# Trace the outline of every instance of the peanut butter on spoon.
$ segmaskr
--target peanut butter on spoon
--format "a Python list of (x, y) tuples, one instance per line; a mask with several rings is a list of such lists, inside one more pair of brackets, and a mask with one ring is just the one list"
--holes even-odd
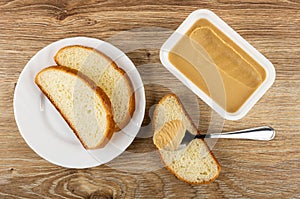
[(156, 132), (154, 133), (153, 140), (154, 143), (159, 150), (163, 150), (172, 151), (177, 150), (177, 149), (183, 138), (186, 130), (186, 128), (182, 121), (180, 120), (173, 120), (164, 124), (164, 126)]

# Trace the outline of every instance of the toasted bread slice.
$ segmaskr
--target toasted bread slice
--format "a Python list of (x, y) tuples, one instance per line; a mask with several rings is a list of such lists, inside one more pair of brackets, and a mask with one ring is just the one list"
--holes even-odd
[(79, 139), (84, 147), (87, 149), (91, 149), (103, 147), (111, 137), (114, 131), (114, 124), (110, 100), (102, 89), (96, 86), (94, 82), (77, 70), (62, 66), (51, 66), (40, 71), (35, 78), (35, 82), (42, 91), (52, 103), (62, 116)]
[(65, 66), (75, 69), (81, 72), (87, 76), (97, 84), (106, 93), (110, 100), (112, 105), (113, 115), (114, 120), (116, 124), (115, 131), (117, 131), (121, 129), (127, 125), (131, 118), (135, 109), (135, 101), (133, 88), (131, 83), (124, 70), (120, 68), (109, 58), (100, 52), (95, 49), (87, 47), (75, 45), (76, 46), (67, 46), (59, 50), (54, 57), (55, 61), (58, 65)]
[[(220, 172), (220, 168), (219, 164), (208, 147), (203, 139), (195, 139), (190, 142), (186, 148), (181, 149), (172, 151), (173, 150), (169, 150), (161, 149), (159, 151), (162, 162), (165, 164), (167, 169), (172, 173), (179, 179), (191, 184), (197, 184), (210, 183), (218, 177)], [(156, 134), (161, 132), (161, 129), (167, 129), (172, 130), (172, 128), (167, 128), (164, 126), (176, 121), (181, 120), (184, 125), (188, 131), (196, 135), (198, 132), (195, 126), (187, 114), (177, 96), (173, 94), (168, 94), (161, 99), (156, 107), (154, 112), (153, 123), (154, 138), (158, 139), (157, 138)]]

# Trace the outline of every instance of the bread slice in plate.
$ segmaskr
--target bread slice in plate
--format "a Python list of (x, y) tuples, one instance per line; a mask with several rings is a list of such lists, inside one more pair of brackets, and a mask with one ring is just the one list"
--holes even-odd
[(133, 88), (131, 83), (124, 70), (120, 68), (109, 58), (100, 52), (93, 48), (76, 45), (72, 46), (67, 46), (59, 50), (56, 54), (54, 58), (55, 61), (58, 65), (65, 66), (75, 69), (81, 72), (87, 76), (97, 84), (106, 93), (110, 100), (112, 105), (113, 115), (114, 120), (116, 124), (115, 131), (117, 131), (121, 129), (127, 125), (131, 118), (135, 109), (135, 101)]
[[(219, 175), (221, 169), (219, 164), (210, 150), (203, 139), (193, 139), (186, 148), (175, 150), (170, 150), (160, 149), (159, 152), (162, 161), (166, 166), (167, 169), (172, 173), (179, 179), (191, 184), (198, 184), (209, 183), (215, 180)], [(168, 94), (161, 99), (155, 109), (152, 123), (153, 125), (154, 139), (157, 132), (158, 133), (161, 132), (161, 129), (166, 129), (165, 125), (169, 125), (175, 121), (181, 120), (185, 127), (188, 131), (194, 134), (198, 133), (197, 129), (187, 114), (182, 105), (180, 101), (175, 94)]]
[(100, 88), (91, 80), (77, 70), (62, 66), (51, 66), (40, 71), (35, 78), (35, 82), (42, 91), (52, 103), (62, 116), (79, 139), (84, 147), (87, 149), (93, 149), (103, 147), (110, 139), (114, 131), (114, 124), (110, 101), (104, 91)]

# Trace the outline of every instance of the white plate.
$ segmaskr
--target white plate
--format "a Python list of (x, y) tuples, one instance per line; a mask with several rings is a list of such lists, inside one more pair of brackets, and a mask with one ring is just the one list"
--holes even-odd
[[(228, 25), (224, 21), (211, 11), (204, 9), (193, 11), (166, 41), (161, 48), (160, 53), (160, 59), (162, 63), (169, 71), (198, 96), (214, 110), (220, 115), (224, 118), (230, 120), (236, 120), (240, 119), (246, 115), (249, 111), (255, 104), (265, 93), (271, 86), (275, 80), (276, 73), (273, 64), (244, 39)], [(233, 113), (228, 112), (217, 103), (209, 96), (200, 89), (174, 66), (169, 60), (168, 56), (170, 52), (177, 43), (186, 33), (195, 22), (200, 19), (206, 19), (214, 25), (246, 52), (248, 54), (265, 69), (266, 73), (266, 78), (262, 83), (255, 91), (240, 108), (240, 109)]]
[[(109, 43), (93, 38), (79, 37), (63, 39), (53, 43), (40, 50), (27, 64), (21, 73), (15, 89), (14, 98), (14, 112), (17, 125), (22, 136), (28, 145), (41, 157), (54, 164), (70, 168), (87, 168), (97, 166), (105, 163), (120, 155), (131, 143), (139, 131), (144, 116), (145, 106), (145, 96), (143, 84), (140, 76), (136, 68), (129, 58), (120, 50)], [(130, 122), (126, 127), (119, 132), (115, 133), (108, 144), (104, 148), (95, 150), (85, 150), (77, 138), (64, 120), (56, 110), (49, 100), (44, 96), (34, 82), (35, 75), (42, 69), (52, 65), (56, 65), (53, 59), (56, 52), (62, 47), (75, 44), (79, 45), (88, 46), (97, 49), (105, 54), (113, 60), (120, 67), (126, 71), (133, 85), (135, 95), (136, 109)]]

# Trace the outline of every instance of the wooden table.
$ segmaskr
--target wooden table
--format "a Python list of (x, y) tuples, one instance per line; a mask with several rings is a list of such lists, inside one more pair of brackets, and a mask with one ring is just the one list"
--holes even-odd
[[(0, 175), (0, 198), (172, 198), (300, 198), (300, 190), (300, 112), (300, 2), (296, 0), (285, 1), (281, 0), (275, 1), (250, 0), (242, 2), (230, 0), (210, 1), (136, 1), (132, 0), (122, 1), (54, 1), (48, 0), (38, 1), (0, 0)], [(275, 140), (268, 142), (258, 141), (220, 140), (213, 146), (213, 152), (223, 168), (217, 181), (207, 185), (190, 185), (178, 180), (164, 168), (159, 167), (160, 161), (150, 138), (136, 138), (124, 154), (108, 164), (88, 169), (66, 169), (47, 162), (31, 150), (20, 135), (14, 119), (13, 104), (14, 89), (20, 73), (30, 58), (38, 51), (50, 43), (66, 37), (83, 36), (98, 38), (110, 42), (126, 52), (136, 65), (145, 84), (147, 103), (146, 114), (142, 128), (144, 132), (149, 131), (150, 118), (148, 110), (165, 94), (174, 90), (180, 95), (186, 94), (187, 98), (196, 99), (196, 104), (200, 109), (200, 121), (197, 125), (202, 132), (206, 132), (210, 121), (211, 109), (190, 92), (159, 63), (159, 46), (180, 23), (193, 11), (200, 8), (206, 8), (212, 10), (270, 60), (275, 66), (277, 75), (275, 83), (271, 88), (245, 117), (238, 121), (224, 121), (223, 131), (227, 131), (263, 125), (269, 125), (275, 128), (277, 134)], [(184, 103), (187, 107), (195, 106), (195, 101)], [(197, 118), (199, 112), (191, 110), (190, 114)], [(126, 154), (134, 154), (133, 158), (127, 158)]]

